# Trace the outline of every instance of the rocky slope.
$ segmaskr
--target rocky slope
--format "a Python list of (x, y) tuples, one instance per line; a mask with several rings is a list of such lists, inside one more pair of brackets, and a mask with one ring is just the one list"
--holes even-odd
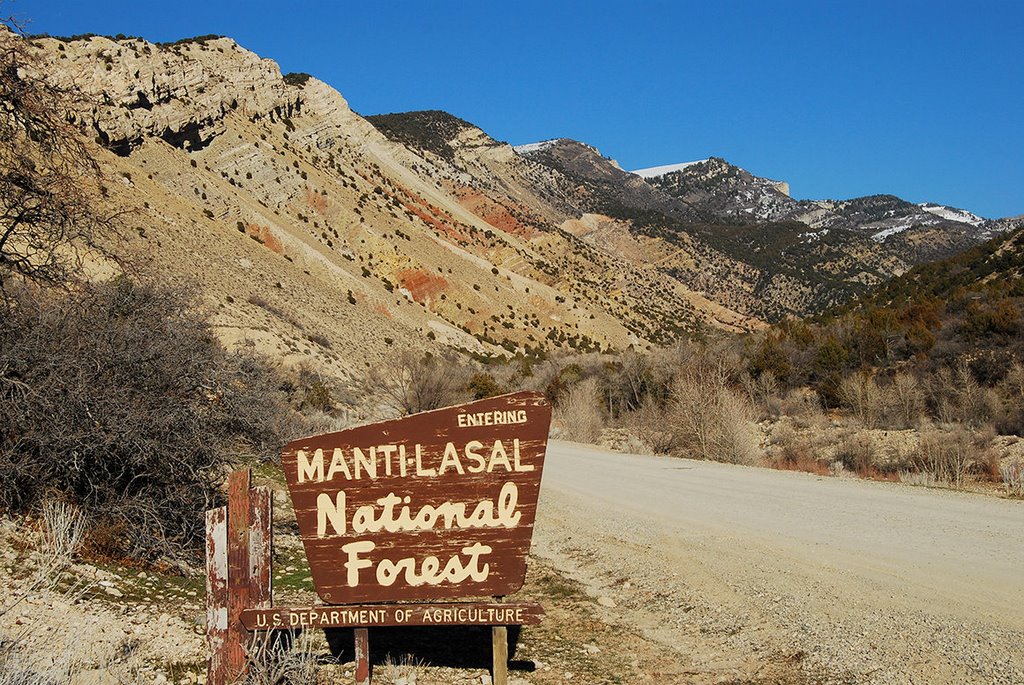
[(457, 165), (436, 154), (415, 151), (386, 137), (351, 110), (341, 95), (320, 81), (300, 75), (282, 76), (277, 66), (220, 37), (159, 46), (140, 39), (87, 38), (78, 40), (36, 39), (35, 43), (55, 78), (82, 91), (78, 118), (107, 148), (101, 153), (110, 195), (132, 209), (126, 250), (151, 262), (156, 268), (199, 286), (212, 306), (221, 335), (295, 362), (308, 361), (339, 375), (358, 376), (399, 348), (454, 348), (485, 356), (540, 350), (621, 348), (668, 340), (706, 322), (737, 328), (746, 325), (746, 318), (704, 302), (674, 280), (645, 265), (634, 266), (558, 227), (572, 215), (564, 198), (520, 200), (522, 166), (541, 174), (530, 182), (542, 185), (554, 173), (516, 157), (511, 148), (463, 134), (464, 160)]

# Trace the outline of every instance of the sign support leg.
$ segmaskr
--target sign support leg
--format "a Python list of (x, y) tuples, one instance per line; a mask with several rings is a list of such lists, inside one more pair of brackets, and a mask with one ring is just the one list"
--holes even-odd
[(356, 685), (370, 685), (370, 674), (368, 628), (357, 628), (354, 630), (355, 638), (355, 677)]
[(232, 472), (228, 479), (229, 490), (227, 509), (227, 522), (228, 544), (227, 554), (228, 568), (228, 589), (226, 655), (226, 666), (229, 679), (237, 679), (243, 674), (246, 664), (246, 646), (248, 635), (240, 620), (241, 612), (250, 606), (250, 520), (251, 470), (245, 469)]
[(507, 685), (508, 677), (508, 649), (507, 626), (493, 626), (492, 631), (492, 685)]

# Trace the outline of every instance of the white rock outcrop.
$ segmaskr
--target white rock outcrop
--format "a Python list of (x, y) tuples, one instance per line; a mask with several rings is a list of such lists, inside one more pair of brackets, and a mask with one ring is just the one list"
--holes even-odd
[(161, 46), (138, 38), (116, 39), (97, 37), (67, 41), (49, 38), (34, 41), (43, 52), (44, 64), (50, 65), (49, 76), (55, 83), (67, 87), (75, 86), (84, 97), (77, 114), (105, 141), (116, 149), (132, 145), (146, 136), (158, 136), (179, 147), (200, 147), (223, 131), (223, 116), (236, 110), (252, 118), (267, 116), (288, 117), (302, 105), (302, 88), (286, 84), (277, 63), (269, 59), (263, 59), (226, 38), (199, 39)]

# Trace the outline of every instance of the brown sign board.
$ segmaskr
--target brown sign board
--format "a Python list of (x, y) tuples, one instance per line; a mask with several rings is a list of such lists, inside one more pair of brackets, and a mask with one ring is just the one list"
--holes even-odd
[(525, 625), (539, 623), (544, 613), (540, 605), (532, 603), (477, 603), (403, 604), (329, 605), (299, 608), (251, 609), (241, 612), (241, 621), (247, 630), (392, 626), (507, 625)]
[(333, 433), (299, 439), (284, 446), (282, 462), (317, 594), (329, 605), (417, 600), (430, 600), (509, 595), (524, 583), (552, 409), (540, 392), (520, 392)]

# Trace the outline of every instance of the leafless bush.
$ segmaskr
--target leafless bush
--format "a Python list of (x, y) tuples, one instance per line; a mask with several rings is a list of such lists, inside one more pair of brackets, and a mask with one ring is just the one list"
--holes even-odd
[(998, 415), (1001, 409), (1001, 403), (997, 393), (993, 389), (982, 386), (976, 381), (969, 367), (965, 364), (958, 367), (954, 371), (944, 368), (935, 373), (929, 381), (929, 394), (936, 418), (941, 423), (949, 424), (958, 423), (973, 427), (979, 427), (992, 422)]
[(771, 448), (769, 465), (779, 469), (802, 471), (827, 476), (830, 472), (828, 465), (818, 460), (814, 447), (809, 438), (797, 432), (789, 421), (782, 421), (776, 425), (771, 437)]
[(759, 454), (759, 441), (753, 425), (754, 413), (748, 399), (728, 386), (728, 369), (709, 360), (688, 365), (678, 376), (673, 387), (668, 418), (674, 433), (674, 442), (682, 453), (702, 459), (751, 464), (757, 461)]
[(256, 635), (247, 653), (247, 671), (240, 685), (317, 685), (317, 675), (319, 659), (313, 641), (313, 631), (303, 631), (299, 633), (262, 632)]
[(656, 454), (670, 454), (677, 451), (676, 432), (667, 417), (665, 408), (659, 406), (653, 398), (647, 397), (639, 409), (629, 413), (622, 417), (622, 424), (630, 432), (634, 434)]
[(883, 394), (876, 381), (871, 375), (863, 373), (856, 373), (843, 378), (839, 387), (839, 396), (843, 403), (865, 427), (874, 428), (878, 423), (881, 417), (884, 405)]
[(1008, 494), (1018, 497), (1024, 497), (1024, 464), (1020, 460), (1000, 466), (1000, 472), (1004, 486)]
[(583, 380), (572, 386), (555, 410), (555, 419), (565, 428), (565, 435), (568, 439), (585, 443), (595, 443), (599, 440), (604, 422), (599, 403), (598, 382), (596, 378), (591, 377)]
[(421, 354), (411, 351), (405, 351), (374, 370), (367, 379), (367, 386), (377, 392), (390, 409), (401, 415), (406, 415), (436, 409), (468, 399), (467, 387), (469, 378), (465, 366), (453, 357)]
[(1008, 434), (1024, 435), (1024, 366), (1015, 361), (1007, 371), (1006, 375), (998, 388), (1002, 395), (1002, 403), (997, 420), (997, 427), (1001, 433)]
[(199, 550), (203, 532), (201, 512), (216, 503), (223, 465), (235, 458), (272, 455), (292, 430), (279, 376), (258, 357), (224, 351), (186, 293), (173, 288), (120, 279), (66, 293), (23, 288), (11, 294), (0, 317), (0, 511), (31, 511), (54, 493), (79, 507), (90, 521), (89, 543), (107, 553), (147, 558)]
[(794, 389), (782, 395), (777, 394), (767, 398), (766, 403), (768, 414), (773, 417), (790, 417), (797, 426), (805, 427), (819, 423), (825, 419), (820, 398), (817, 393), (808, 390)]
[(845, 436), (836, 453), (836, 459), (847, 469), (862, 475), (868, 475), (874, 473), (877, 469), (879, 452), (877, 444), (869, 432), (855, 429), (851, 431)]
[(778, 401), (779, 397), (780, 386), (774, 374), (769, 371), (762, 372), (759, 376), (755, 377), (745, 371), (741, 374), (740, 383), (745, 391), (752, 406), (758, 409), (763, 415), (775, 418), (780, 416), (781, 405)]
[(930, 474), (939, 482), (960, 489), (973, 466), (983, 461), (987, 446), (983, 439), (961, 426), (955, 426), (949, 429), (933, 428), (922, 431), (918, 448), (913, 460), (916, 470)]
[(919, 382), (913, 374), (901, 371), (896, 374), (891, 383), (885, 390), (886, 415), (891, 425), (900, 428), (912, 428), (919, 422), (924, 414), (925, 406), (925, 394)]

